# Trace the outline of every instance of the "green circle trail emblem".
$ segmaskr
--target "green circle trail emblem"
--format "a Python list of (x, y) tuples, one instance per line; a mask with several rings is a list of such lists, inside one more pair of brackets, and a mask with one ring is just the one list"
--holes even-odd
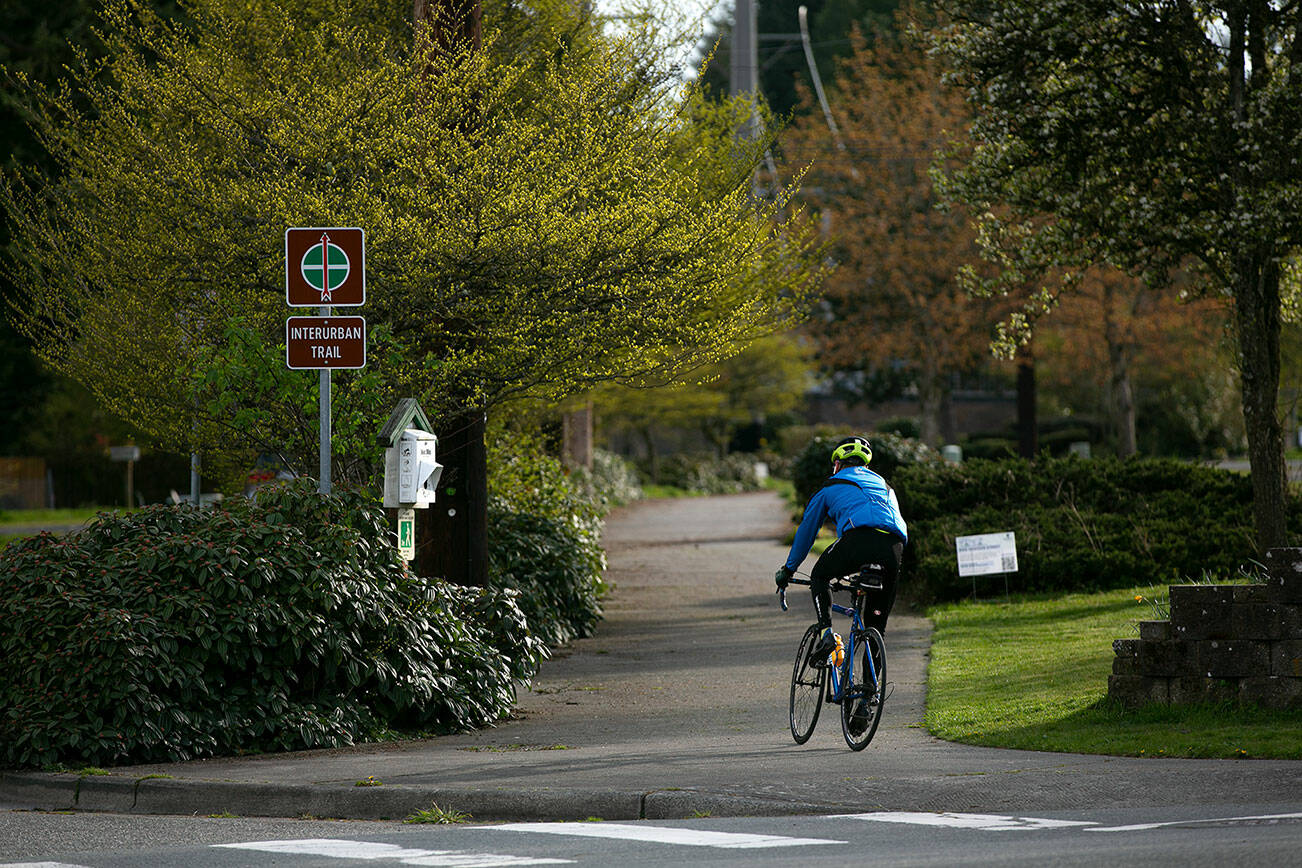
[(309, 247), (303, 256), (300, 265), (302, 275), (307, 284), (321, 293), (321, 303), (330, 303), (333, 291), (342, 286), (347, 279), (351, 270), (351, 264), (345, 251), (340, 247), (330, 242), (328, 233), (323, 233), (320, 242)]

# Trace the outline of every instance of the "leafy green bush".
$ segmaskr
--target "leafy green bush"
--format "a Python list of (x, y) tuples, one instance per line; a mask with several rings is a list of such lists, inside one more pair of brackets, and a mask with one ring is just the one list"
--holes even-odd
[[(1014, 530), (1020, 569), (1009, 585), (1019, 591), (1068, 590), (1078, 592), (1182, 580), (1210, 571), (1231, 571), (1255, 556), (1251, 485), (1248, 476), (1168, 459), (1066, 459), (966, 461), (960, 466), (931, 462), (902, 467), (894, 482), (910, 532), (902, 588), (922, 602), (959, 599), (971, 593), (972, 581), (957, 576), (955, 536)], [(1290, 523), (1302, 516), (1302, 500), (1290, 500)]]
[(606, 561), (600, 542), (604, 504), (600, 503), (553, 458), (513, 454), (496, 465), (490, 475), (489, 529), (489, 579), (494, 587), (512, 589), (534, 635), (550, 646), (589, 635), (601, 616), (600, 601), (607, 589), (602, 577)]
[[(1113, 444), (1106, 435), (1104, 425), (1091, 417), (1074, 415), (1041, 419), (1037, 426), (1037, 455), (1064, 457), (1070, 454), (1072, 444), (1082, 442), (1090, 444), (1093, 454), (1110, 454), (1113, 450)], [(975, 434), (960, 441), (964, 458), (997, 460), (1019, 457), (1020, 434), (1015, 424), (1002, 429)]]
[(907, 416), (903, 417), (894, 417), (878, 421), (874, 426), (876, 431), (895, 434), (899, 436), (911, 439), (918, 439), (921, 435), (921, 428), (917, 418)]
[[(831, 455), (836, 445), (846, 435), (818, 435), (809, 440), (797, 455), (792, 468), (792, 480), (799, 503), (803, 505), (820, 489), (831, 474)], [(893, 479), (900, 467), (919, 462), (938, 461), (938, 454), (920, 441), (885, 432), (867, 434), (874, 455), (869, 467), (894, 485)]]
[(643, 496), (637, 471), (631, 463), (617, 454), (598, 449), (593, 451), (593, 466), (591, 471), (581, 470), (575, 474), (580, 484), (596, 502), (605, 507), (621, 506), (639, 499)]
[(510, 509), (498, 498), (490, 501), (490, 580), (495, 586), (514, 589), (533, 633), (549, 646), (561, 645), (573, 638), (589, 636), (601, 616), (600, 601), (607, 589), (601, 578), (606, 559), (598, 543), (599, 532), (578, 521), (571, 522)]
[(0, 764), (16, 766), (172, 761), (211, 755), (346, 745), (387, 728), (454, 729), (485, 724), (508, 713), (514, 698), (514, 679), (533, 671), (541, 653), (510, 593), (458, 588), (411, 576), (389, 541), (383, 512), (352, 492), (320, 496), (308, 480), (260, 490), (257, 499), (234, 499), (215, 511), (163, 505), (128, 514), (102, 514), (95, 525), (65, 538), (46, 534), (14, 543), (0, 556)]
[(755, 471), (755, 457), (747, 453), (733, 453), (721, 458), (709, 455), (679, 453), (668, 457), (660, 463), (657, 481), (661, 484), (706, 494), (728, 494), (758, 490), (761, 486)]
[(961, 443), (964, 459), (977, 459), (996, 460), (1016, 458), (1018, 453), (1018, 441), (1014, 438), (987, 436), (979, 436)]

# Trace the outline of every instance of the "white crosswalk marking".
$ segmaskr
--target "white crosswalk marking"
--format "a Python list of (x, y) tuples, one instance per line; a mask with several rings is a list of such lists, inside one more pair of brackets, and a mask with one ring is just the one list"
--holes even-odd
[(1111, 832), (1144, 831), (1171, 826), (1185, 826), (1201, 824), (1227, 824), (1231, 823), (1240, 824), (1267, 823), (1280, 820), (1302, 819), (1302, 813), (1288, 813), (1282, 814), (1236, 817), (1197, 819), (1163, 822), (1146, 823), (1111, 827), (1098, 827), (1085, 830), (1091, 832)]
[(847, 843), (839, 840), (788, 837), (784, 836), (719, 832), (702, 830), (600, 822), (588, 823), (518, 823), (479, 827), (488, 830), (527, 832), (573, 836), (608, 838), (670, 844), (735, 849), (750, 849)]
[(213, 845), (222, 848), (254, 850), (262, 852), (321, 856), (345, 859), (388, 861), (406, 865), (442, 868), (504, 868), (519, 866), (569, 863), (573, 860), (445, 850), (432, 850), (405, 848), (394, 844), (336, 839), (297, 839), (247, 842)]
[(860, 814), (835, 815), (834, 819), (844, 818), (871, 821), (933, 826), (991, 831), (1017, 831), (1065, 828), (1098, 825), (1090, 821), (1077, 821), (995, 815), (962, 813), (892, 812), (873, 812)]

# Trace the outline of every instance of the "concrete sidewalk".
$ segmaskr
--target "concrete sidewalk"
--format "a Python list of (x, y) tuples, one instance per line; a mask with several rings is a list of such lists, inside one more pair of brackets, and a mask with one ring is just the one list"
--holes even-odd
[[(929, 624), (903, 611), (894, 615), (888, 633), (890, 695), (877, 736), (865, 752), (851, 753), (842, 742), (837, 707), (828, 705), (809, 744), (793, 744), (785, 720), (793, 648), (813, 615), (804, 589), (792, 595), (792, 612), (780, 612), (770, 577), (786, 555), (778, 540), (789, 525), (783, 504), (771, 493), (639, 503), (615, 512), (608, 524), (609, 576), (615, 587), (596, 637), (574, 643), (545, 664), (514, 719), (489, 730), (434, 739), (302, 753), (117, 768), (108, 776), (1, 773), (0, 803), (31, 807), (154, 813), (399, 819), (432, 805), (489, 819), (634, 819), (886, 809), (1018, 813), (1098, 807), (1207, 804), (1280, 805), (1302, 802), (1301, 763), (1280, 761), (1145, 760), (985, 749), (940, 742), (922, 730)], [(382, 785), (357, 786), (372, 777)]]

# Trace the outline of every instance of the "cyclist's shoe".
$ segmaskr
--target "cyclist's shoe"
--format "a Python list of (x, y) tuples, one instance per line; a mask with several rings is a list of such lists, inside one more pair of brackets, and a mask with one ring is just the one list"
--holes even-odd
[(829, 655), (835, 650), (836, 644), (834, 635), (831, 627), (827, 627), (822, 632), (818, 640), (810, 649), (807, 660), (810, 666), (816, 668), (822, 668), (827, 665)]
[(849, 728), (852, 734), (858, 735), (864, 731), (870, 721), (871, 707), (872, 703), (866, 699), (861, 698), (854, 701), (854, 706), (851, 713), (849, 723)]

